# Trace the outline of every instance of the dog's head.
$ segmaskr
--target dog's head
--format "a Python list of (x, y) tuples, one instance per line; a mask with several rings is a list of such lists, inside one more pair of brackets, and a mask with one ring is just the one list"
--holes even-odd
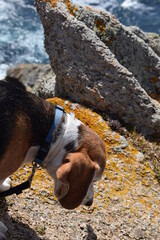
[(106, 155), (104, 145), (102, 141), (99, 136), (90, 129), (82, 125), (81, 133), (82, 137), (78, 147), (75, 152), (68, 153), (63, 160), (61, 166), (57, 169), (55, 179), (55, 194), (62, 206), (67, 209), (73, 209), (77, 207), (81, 204), (87, 205), (88, 206), (92, 205), (94, 192), (93, 185), (94, 182), (101, 178), (103, 172), (105, 167), (106, 159)]

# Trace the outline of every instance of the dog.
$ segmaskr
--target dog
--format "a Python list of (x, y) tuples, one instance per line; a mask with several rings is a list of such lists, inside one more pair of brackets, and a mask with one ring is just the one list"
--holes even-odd
[[(83, 124), (80, 120), (76, 119), (73, 113), (69, 113), (61, 112), (61, 117), (54, 131), (51, 135), (51, 142), (48, 147), (48, 151), (41, 165), (44, 169), (45, 168), (54, 181), (54, 193), (61, 205), (67, 209), (73, 209), (82, 204), (87, 206), (91, 206), (93, 202), (93, 196), (94, 192), (93, 187), (93, 183), (101, 178), (106, 164), (106, 153), (103, 141), (93, 130)], [(9, 189), (11, 185), (11, 181), (9, 177), (11, 175), (21, 166), (26, 163), (32, 163), (36, 157), (41, 145), (43, 145), (45, 139), (51, 127), (56, 114), (56, 107), (52, 104), (36, 96), (22, 88), (0, 80), (0, 166), (0, 191), (2, 192)]]

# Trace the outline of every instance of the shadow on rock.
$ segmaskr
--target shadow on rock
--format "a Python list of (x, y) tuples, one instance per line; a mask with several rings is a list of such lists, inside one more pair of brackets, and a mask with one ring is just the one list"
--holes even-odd
[(88, 235), (86, 239), (89, 240), (97, 240), (98, 239), (96, 234), (95, 233), (93, 228), (89, 225), (87, 225), (87, 227)]
[(8, 207), (5, 199), (0, 199), (0, 221), (2, 221), (7, 227), (8, 228), (8, 232), (6, 234), (7, 239), (10, 240), (25, 240), (32, 239), (37, 240), (41, 240), (43, 239), (39, 237), (34, 230), (29, 227), (29, 225), (22, 223), (19, 221), (14, 219), (10, 216), (8, 214)]

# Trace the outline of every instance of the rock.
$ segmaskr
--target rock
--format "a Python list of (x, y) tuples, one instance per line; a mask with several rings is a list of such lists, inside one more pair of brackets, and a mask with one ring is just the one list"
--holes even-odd
[(140, 228), (136, 228), (132, 231), (134, 232), (131, 232), (130, 237), (138, 240), (139, 239), (144, 239), (144, 233)]
[(160, 34), (152, 33), (146, 33), (146, 34), (151, 41), (150, 45), (158, 55), (159, 57), (160, 55)]
[(160, 58), (146, 42), (117, 21), (115, 17), (105, 12), (94, 10), (88, 7), (84, 8), (70, 3), (70, 1), (63, 1), (39, 0), (34, 0), (43, 25), (45, 34), (45, 44), (46, 50), (50, 58), (51, 65), (57, 77), (56, 90), (59, 95), (90, 106), (99, 111), (103, 111), (115, 118), (119, 119), (127, 125), (134, 127), (146, 136), (160, 139), (160, 107), (159, 103), (152, 99), (149, 95), (160, 94)]
[(155, 33), (150, 33), (144, 32), (139, 28), (136, 26), (130, 26), (132, 27), (127, 27), (129, 31), (130, 31), (135, 34), (140, 38), (144, 40), (146, 44), (148, 44), (159, 57), (160, 57), (160, 35)]
[(21, 64), (11, 67), (7, 70), (7, 74), (5, 80), (16, 84), (17, 82), (17, 80), (26, 86), (26, 85), (32, 87), (34, 86), (35, 82), (37, 79), (42, 77), (48, 73), (52, 71), (50, 65), (48, 64)]
[[(155, 52), (147, 44), (147, 39), (145, 43), (142, 37), (139, 37), (138, 34), (133, 34), (135, 33), (129, 31), (129, 28), (119, 23), (119, 21), (114, 18), (114, 16), (102, 12), (98, 13), (93, 11), (88, 11), (85, 9), (81, 10), (75, 11), (75, 15), (77, 19), (85, 23), (86, 26), (95, 32), (98, 37), (110, 50), (115, 56), (116, 60), (131, 72), (132, 72), (135, 77), (139, 82), (144, 89), (151, 95), (158, 91), (160, 94), (160, 88), (156, 85), (154, 81), (160, 81), (160, 60), (158, 56), (156, 56)], [(145, 35), (142, 30), (140, 35)], [(151, 46), (155, 45), (150, 43)]]
[(121, 144), (117, 145), (119, 146), (114, 146), (112, 149), (113, 151), (118, 152), (123, 152), (123, 150), (129, 146), (127, 141), (125, 137), (124, 136), (120, 136), (120, 140), (119, 138)]
[(50, 98), (55, 96), (55, 91), (56, 79), (56, 75), (52, 72), (54, 71), (50, 71), (49, 73), (42, 77), (38, 78), (33, 88), (32, 92), (36, 95), (42, 98)]

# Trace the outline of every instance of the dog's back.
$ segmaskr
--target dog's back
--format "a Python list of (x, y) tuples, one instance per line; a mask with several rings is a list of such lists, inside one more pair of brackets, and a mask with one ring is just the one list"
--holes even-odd
[(44, 106), (44, 101), (38, 98), (32, 94), (27, 92), (24, 88), (17, 87), (17, 86), (0, 80), (0, 158), (2, 157), (8, 146), (12, 137), (18, 119), (22, 116), (31, 126), (33, 133), (32, 145), (36, 145), (40, 143), (44, 138), (51, 124), (48, 120), (48, 114), (47, 110)]
[[(25, 91), (17, 89), (17, 88), (3, 81), (0, 81), (0, 158), (1, 158), (6, 150), (8, 145), (9, 145), (12, 135), (16, 121), (16, 113), (19, 107), (20, 107), (19, 100), (19, 99), (23, 99), (23, 95), (25, 94)], [(16, 112), (15, 110), (16, 108)]]

